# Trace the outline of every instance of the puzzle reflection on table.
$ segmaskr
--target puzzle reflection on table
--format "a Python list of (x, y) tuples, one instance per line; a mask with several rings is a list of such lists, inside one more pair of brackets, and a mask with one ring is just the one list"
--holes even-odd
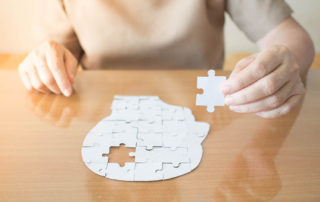
[[(167, 179), (179, 176), (189, 172), (196, 168), (200, 162), (202, 154), (202, 142), (209, 132), (209, 124), (204, 122), (196, 122), (194, 116), (189, 108), (171, 105), (165, 103), (156, 96), (115, 96), (111, 108), (113, 113), (101, 121), (89, 132), (84, 141), (82, 147), (82, 158), (88, 168), (99, 175), (112, 179), (128, 181), (150, 181)], [(136, 148), (136, 152), (131, 152), (130, 155), (135, 157), (135, 162), (128, 162), (122, 167), (117, 163), (110, 163), (107, 156), (111, 147), (115, 147), (119, 146), (123, 144), (127, 147)]]

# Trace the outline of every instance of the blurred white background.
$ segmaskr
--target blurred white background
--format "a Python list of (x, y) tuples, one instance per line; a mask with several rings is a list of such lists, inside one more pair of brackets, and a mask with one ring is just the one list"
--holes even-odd
[[(34, 6), (37, 0), (0, 0), (0, 53), (12, 53), (27, 52), (36, 45), (32, 36), (32, 24), (33, 20)], [(294, 16), (307, 30), (310, 34), (315, 44), (317, 52), (320, 52), (320, 0), (287, 0), (287, 1), (294, 11)], [(256, 50), (255, 44), (249, 41), (226, 15), (225, 31), (226, 53), (247, 52), (254, 52)]]

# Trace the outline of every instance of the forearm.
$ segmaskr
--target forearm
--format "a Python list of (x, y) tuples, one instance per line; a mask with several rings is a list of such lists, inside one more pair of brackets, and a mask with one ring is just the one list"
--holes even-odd
[(292, 53), (296, 59), (300, 67), (300, 74), (303, 81), (304, 81), (309, 68), (311, 65), (314, 58), (314, 46), (312, 41), (308, 33), (292, 18), (288, 18), (283, 22), (268, 33), (264, 37), (257, 41), (257, 44), (260, 50), (264, 50), (274, 45), (285, 45)]

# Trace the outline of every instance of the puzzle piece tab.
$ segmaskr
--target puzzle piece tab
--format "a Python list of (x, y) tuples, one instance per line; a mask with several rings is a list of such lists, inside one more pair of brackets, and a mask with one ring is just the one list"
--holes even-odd
[(155, 147), (151, 150), (147, 150), (146, 147), (137, 147), (136, 152), (132, 152), (128, 155), (133, 156), (135, 156), (135, 161), (141, 163), (145, 162), (162, 163), (169, 163), (173, 164), (174, 167), (178, 167), (180, 163), (186, 163), (190, 162), (190, 159), (188, 155), (188, 151), (187, 148), (176, 148), (176, 150), (171, 150), (170, 148), (162, 147)]
[(163, 173), (159, 171), (163, 170), (162, 169), (162, 163), (154, 162), (147, 162), (145, 163), (136, 163), (134, 178), (135, 181), (139, 181), (162, 180), (163, 178)]
[(113, 179), (121, 180), (132, 181), (134, 180), (135, 168), (135, 163), (131, 163), (127, 162), (122, 168), (118, 163), (108, 163), (106, 171), (106, 177)]
[(138, 136), (138, 141), (137, 146), (140, 147), (146, 147), (147, 150), (152, 150), (153, 147), (161, 147), (162, 145), (162, 134), (156, 133), (152, 133), (148, 132), (150, 133), (139, 133)]

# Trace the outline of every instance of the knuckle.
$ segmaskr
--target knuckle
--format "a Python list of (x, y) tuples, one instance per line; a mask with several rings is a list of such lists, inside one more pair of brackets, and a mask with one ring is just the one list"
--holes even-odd
[(279, 52), (284, 54), (289, 52), (289, 51), (288, 47), (284, 46), (285, 45), (280, 45), (279, 48)]
[(279, 45), (276, 45), (272, 47), (269, 49), (269, 54), (273, 55), (274, 56), (278, 55), (279, 53)]
[(234, 86), (240, 87), (241, 88), (245, 86), (246, 82), (243, 80), (241, 79), (239, 79), (234, 82)]
[(265, 81), (264, 90), (266, 95), (268, 95), (273, 94), (276, 90), (276, 82), (272, 79), (266, 79)]
[(273, 58), (278, 58), (276, 59), (282, 61), (284, 56), (289, 55), (287, 54), (291, 52), (289, 50), (286, 46), (282, 45), (276, 45), (270, 48), (270, 54), (271, 54)]
[(47, 76), (45, 77), (43, 82), (48, 85), (52, 85), (55, 84), (55, 81), (53, 77), (51, 76)]
[(267, 74), (266, 66), (266, 62), (262, 60), (260, 60), (255, 70), (255, 74), (259, 77), (261, 78), (262, 77)]
[(236, 65), (235, 68), (235, 69), (239, 69), (243, 67), (245, 63), (246, 65), (247, 61), (251, 60), (248, 58), (244, 58), (240, 60), (239, 60)]
[(290, 69), (292, 73), (299, 73), (299, 71), (300, 69), (298, 64), (296, 62), (295, 65), (294, 63)]
[(269, 58), (278, 59), (279, 57), (279, 50), (277, 46), (274, 46), (268, 49), (264, 52), (263, 56), (260, 57), (267, 60)]
[(240, 98), (239, 99), (238, 98), (239, 102), (244, 103), (248, 101), (248, 98), (247, 94), (244, 94), (238, 97)]
[(43, 83), (39, 82), (38, 82), (34, 84), (34, 88), (38, 90), (39, 90), (43, 89), (44, 85)]
[(288, 48), (286, 46), (282, 45), (274, 45), (271, 49), (271, 51), (275, 54), (282, 54), (288, 52)]

